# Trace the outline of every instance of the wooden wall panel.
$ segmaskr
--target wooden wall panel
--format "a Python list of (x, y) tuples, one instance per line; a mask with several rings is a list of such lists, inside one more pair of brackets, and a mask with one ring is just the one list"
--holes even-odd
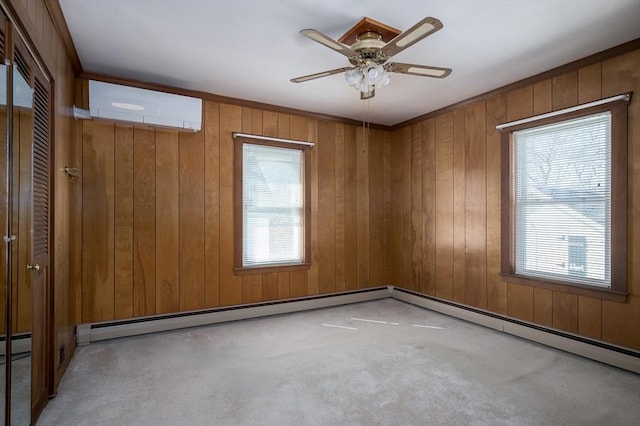
[(552, 80), (544, 80), (544, 81), (537, 83), (533, 85), (533, 115), (537, 115), (545, 113), (552, 111)]
[(335, 291), (344, 291), (346, 288), (346, 273), (345, 269), (346, 265), (345, 259), (346, 247), (345, 208), (345, 125), (341, 123), (336, 123), (334, 136), (335, 146), (334, 180), (335, 204)]
[(83, 156), (82, 197), (84, 201), (82, 215), (83, 245), (82, 270), (82, 322), (114, 320), (114, 179), (114, 124), (109, 122), (93, 121), (84, 121), (83, 126)]
[(507, 285), (500, 277), (501, 259), (501, 165), (500, 146), (501, 142), (500, 133), (495, 126), (506, 121), (506, 98), (501, 95), (487, 101), (486, 106), (486, 217), (486, 296), (487, 308), (494, 312), (505, 314), (507, 302)]
[(412, 211), (412, 128), (409, 126), (399, 131), (401, 139), (402, 153), (402, 160), (401, 164), (402, 176), (401, 188), (399, 190), (402, 195), (402, 215), (401, 220), (402, 228), (401, 232), (402, 236), (402, 263), (401, 286), (410, 289), (415, 290), (412, 263), (413, 258), (412, 253), (414, 246), (414, 237), (412, 233), (413, 228)]
[(600, 62), (583, 68), (578, 70), (578, 102), (580, 104), (597, 100), (601, 98), (601, 78), (602, 80), (601, 71), (602, 66)]
[(602, 339), (602, 300), (583, 296), (579, 296), (578, 303), (578, 333), (584, 336), (595, 339)]
[(422, 228), (423, 222), (422, 218), (423, 212), (422, 195), (422, 127), (422, 123), (418, 123), (411, 126), (411, 143), (409, 147), (410, 151), (411, 167), (411, 177), (410, 181), (411, 203), (411, 278), (410, 285), (413, 290), (420, 291), (425, 291), (422, 287), (422, 258), (423, 246), (422, 241), (423, 235)]
[(547, 326), (553, 326), (553, 313), (552, 309), (553, 305), (553, 293), (551, 290), (539, 288), (534, 288), (534, 312), (533, 319), (536, 323)]
[(179, 175), (180, 171), (179, 152), (179, 137), (177, 132), (156, 131), (156, 183), (157, 187), (156, 196), (156, 230), (157, 242), (155, 291), (156, 295), (157, 313), (176, 312), (179, 308), (181, 299), (179, 282), (180, 260), (180, 235), (178, 231), (180, 227)]
[(368, 139), (374, 134), (367, 129), (358, 128), (356, 132), (356, 201), (357, 223), (356, 227), (357, 237), (357, 248), (356, 252), (357, 264), (357, 288), (364, 288), (369, 286), (370, 278), (370, 239), (369, 220), (370, 216), (369, 195), (369, 146), (365, 138), (365, 131)]
[(453, 200), (453, 173), (454, 169), (453, 130), (453, 115), (449, 113), (436, 117), (435, 152), (435, 246), (435, 283), (436, 289), (435, 296), (443, 298), (453, 300), (453, 233), (454, 229), (453, 222), (454, 215)]
[(114, 220), (115, 224), (114, 235), (114, 319), (129, 318), (133, 316), (134, 240), (134, 176), (133, 125), (115, 125), (115, 171)]
[(466, 291), (465, 300), (466, 304), (482, 308), (486, 308), (486, 131), (485, 106), (483, 102), (465, 108), (465, 156), (466, 160), (465, 185), (466, 220), (465, 227), (466, 255), (465, 263), (466, 267), (465, 287)]
[[(361, 127), (251, 108), (205, 102), (205, 131), (194, 136), (203, 165), (191, 168), (199, 196), (189, 195), (181, 183), (178, 188), (178, 201), (196, 199), (201, 213), (193, 220), (179, 221), (178, 236), (184, 242), (183, 230), (193, 225), (203, 233), (195, 248), (204, 261), (194, 285), (184, 283), (183, 268), (179, 268), (178, 287), (193, 297), (194, 306), (224, 306), (390, 284), (501, 313), (629, 347), (640, 348), (639, 326), (629, 326), (640, 322), (640, 269), (629, 262), (629, 301), (622, 304), (508, 283), (499, 276), (500, 252), (499, 132), (494, 129), (496, 124), (628, 91), (640, 92), (638, 74), (640, 53), (634, 52), (510, 91), (393, 131), (370, 130), (367, 136)], [(293, 273), (263, 274), (241, 278), (233, 273), (233, 141), (230, 133), (239, 129), (275, 136), (315, 141), (310, 167), (312, 171), (312, 269)], [(126, 240), (116, 251), (112, 235), (127, 235), (127, 177), (114, 181), (113, 170), (130, 170), (137, 177), (138, 162), (129, 165), (124, 145), (113, 147), (113, 124), (103, 123), (86, 124), (83, 135), (84, 169), (106, 163), (112, 174), (101, 168), (88, 173), (83, 183), (83, 227), (89, 227), (95, 222), (107, 225), (98, 242), (83, 238), (83, 265), (96, 260), (101, 271), (110, 271), (98, 285), (96, 273), (88, 271), (83, 275), (82, 318), (87, 321), (115, 317), (114, 304), (126, 315), (126, 307), (115, 301), (114, 288), (119, 288), (113, 272), (114, 252), (126, 253)], [(637, 258), (640, 249), (639, 219), (640, 203), (640, 106), (634, 99), (629, 108), (629, 259)], [(155, 139), (154, 185), (174, 187), (162, 180), (165, 173), (157, 135)], [(114, 202), (114, 191), (126, 195), (122, 205)], [(160, 212), (157, 198), (153, 215), (157, 229)], [(102, 295), (106, 295), (112, 308), (105, 310)], [(126, 289), (127, 275), (122, 271), (122, 289)], [(106, 142), (95, 153), (97, 139)], [(105, 211), (116, 208), (115, 219)], [(133, 203), (141, 203), (135, 190)], [(155, 234), (156, 257), (160, 246)], [(153, 282), (153, 291), (162, 287)]]
[[(99, 224), (104, 233), (83, 240), (83, 264), (97, 263), (97, 271), (108, 270), (106, 284), (87, 271), (81, 309), (83, 322), (114, 319), (114, 304), (119, 319), (288, 298), (382, 285), (384, 281), (385, 235), (385, 182), (390, 179), (379, 171), (383, 169), (387, 132), (371, 131), (366, 138), (358, 127), (300, 116), (205, 101), (203, 131), (194, 133), (129, 126), (101, 120), (88, 122), (82, 138), (86, 166), (93, 170), (85, 181), (86, 200), (95, 204), (86, 207), (83, 223), (84, 228)], [(238, 130), (315, 142), (311, 157), (311, 190), (312, 268), (303, 271), (236, 275), (233, 270), (234, 225), (233, 208), (233, 132)], [(114, 256), (122, 268), (115, 283)], [(114, 248), (114, 235), (122, 236), (123, 240)], [(101, 195), (100, 187), (108, 187)]]
[[(398, 235), (397, 239), (389, 238), (386, 248), (388, 256), (397, 258), (398, 272), (392, 284), (429, 294), (429, 289), (417, 283), (415, 265), (421, 256), (424, 268), (420, 272), (423, 277), (435, 272), (437, 297), (483, 308), (519, 319), (640, 350), (640, 266), (634, 260), (640, 258), (640, 183), (640, 102), (634, 97), (629, 106), (628, 129), (628, 290), (630, 294), (626, 304), (581, 296), (562, 291), (505, 282), (500, 275), (500, 258), (501, 206), (500, 133), (494, 128), (497, 124), (532, 116), (627, 92), (640, 93), (640, 49), (616, 57), (510, 90), (471, 105), (466, 105), (395, 130), (391, 136), (395, 146), (390, 150), (392, 169), (389, 181), (392, 205), (389, 209), (388, 232)], [(429, 140), (429, 120), (436, 120), (434, 156), (424, 155), (425, 145), (416, 142)], [(431, 248), (425, 228), (435, 225), (435, 249)], [(431, 250), (435, 250), (435, 263), (423, 262)], [(425, 165), (433, 157), (435, 176), (431, 175)], [(433, 179), (436, 183), (433, 197), (428, 189)], [(422, 163), (418, 173), (417, 161)]]
[(368, 142), (369, 150), (369, 162), (368, 166), (369, 188), (368, 192), (369, 196), (369, 281), (367, 286), (378, 286), (384, 284), (384, 195), (385, 174), (384, 171), (384, 134), (378, 130), (373, 130)]
[(453, 241), (454, 247), (453, 262), (453, 300), (457, 302), (465, 303), (466, 255), (466, 238), (465, 234), (466, 212), (465, 194), (466, 190), (465, 165), (466, 161), (465, 150), (465, 115), (463, 110), (460, 109), (453, 112), (453, 121), (454, 125), (453, 134), (453, 150), (454, 154), (453, 173), (453, 206), (454, 210), (453, 219)]
[(134, 183), (134, 255), (133, 316), (143, 316), (155, 314), (156, 247), (156, 211), (155, 134), (153, 130), (134, 127), (133, 149), (134, 153)]
[(319, 123), (318, 130), (319, 143), (316, 147), (318, 158), (318, 174), (323, 178), (318, 188), (318, 210), (323, 213), (319, 216), (319, 226), (320, 232), (318, 238), (319, 245), (318, 268), (319, 289), (320, 293), (335, 292), (335, 264), (336, 260), (335, 251), (335, 135), (334, 122), (323, 121)]
[(421, 279), (419, 285), (420, 291), (430, 295), (435, 295), (436, 291), (436, 270), (435, 261), (436, 245), (435, 241), (436, 237), (436, 213), (435, 215), (436, 207), (435, 203), (436, 199), (435, 189), (436, 173), (436, 118), (424, 121), (422, 130), (421, 161), (421, 193), (422, 210), (420, 214), (422, 237)]
[(386, 257), (389, 262), (386, 284), (405, 285), (402, 278), (403, 266), (403, 228), (402, 224), (403, 214), (403, 147), (401, 136), (401, 132), (397, 131), (391, 135), (389, 144), (390, 166), (390, 179), (388, 215), (389, 215), (388, 229), (389, 237), (388, 243), (385, 248), (386, 252)]
[(552, 86), (553, 96), (552, 101), (553, 109), (556, 110), (573, 106), (577, 104), (577, 94), (578, 88), (577, 71), (572, 71), (556, 77), (552, 78)]
[(204, 178), (204, 218), (205, 282), (205, 296), (204, 307), (218, 307), (220, 303), (220, 174), (220, 121), (219, 117), (220, 106), (217, 102), (205, 101), (203, 114), (204, 148), (205, 173)]
[(553, 327), (562, 330), (574, 333), (578, 333), (578, 296), (573, 294), (564, 293), (557, 291), (553, 291), (553, 305), (552, 309), (553, 313)]

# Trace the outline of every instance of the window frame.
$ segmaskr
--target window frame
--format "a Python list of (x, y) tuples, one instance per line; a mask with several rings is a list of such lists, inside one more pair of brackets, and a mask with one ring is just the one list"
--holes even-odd
[[(274, 140), (264, 137), (255, 136), (255, 138), (242, 134), (234, 134), (234, 238), (234, 271), (236, 275), (284, 272), (306, 270), (311, 267), (311, 152), (312, 144), (302, 143), (273, 138)], [(302, 215), (303, 225), (303, 232), (302, 263), (285, 263), (279, 264), (248, 266), (243, 266), (244, 236), (244, 228), (243, 177), (243, 167), (244, 163), (243, 152), (244, 143), (250, 144), (297, 150), (302, 152), (303, 186), (303, 211)]]
[[(627, 289), (627, 207), (628, 185), (627, 181), (628, 167), (627, 160), (628, 139), (627, 135), (628, 107), (631, 93), (628, 98), (581, 108), (571, 108), (567, 111), (536, 119), (499, 126), (501, 134), (501, 276), (508, 282), (560, 291), (619, 302), (626, 302), (628, 294)], [(519, 274), (515, 274), (515, 167), (514, 132), (544, 125), (552, 124), (607, 111), (611, 112), (611, 233), (610, 252), (611, 286), (607, 288), (561, 280), (555, 280)]]

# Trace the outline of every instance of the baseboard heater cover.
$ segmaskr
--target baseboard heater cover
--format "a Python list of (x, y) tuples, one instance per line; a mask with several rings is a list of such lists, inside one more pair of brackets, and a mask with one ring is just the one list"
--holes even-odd
[(479, 309), (444, 300), (403, 289), (393, 288), (391, 293), (393, 298), (411, 304), (471, 322), (535, 342), (640, 374), (640, 352), (617, 346), (565, 332), (540, 326)]
[(253, 304), (241, 305), (205, 310), (138, 318), (128, 320), (81, 324), (77, 326), (77, 344), (81, 346), (104, 340), (220, 323), (302, 311), (382, 299), (390, 297), (414, 305), (558, 349), (640, 374), (640, 352), (556, 330), (446, 300), (391, 286), (368, 289)]
[(144, 334), (220, 323), (309, 310), (342, 305), (386, 298), (391, 296), (392, 286), (374, 288), (345, 292), (259, 303), (164, 315), (145, 317), (128, 320), (81, 324), (77, 326), (77, 345), (82, 346), (98, 341)]

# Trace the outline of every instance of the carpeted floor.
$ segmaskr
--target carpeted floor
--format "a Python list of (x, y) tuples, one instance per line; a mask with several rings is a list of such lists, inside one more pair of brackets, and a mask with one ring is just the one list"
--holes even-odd
[(640, 425), (640, 376), (391, 299), (339, 307), (103, 342), (79, 348), (59, 387), (59, 395), (48, 404), (37, 425), (454, 425)]

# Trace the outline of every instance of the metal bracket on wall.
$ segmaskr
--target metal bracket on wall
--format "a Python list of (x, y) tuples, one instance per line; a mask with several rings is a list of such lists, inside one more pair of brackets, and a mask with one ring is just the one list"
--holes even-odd
[(80, 171), (78, 168), (66, 167), (64, 167), (64, 171), (67, 177), (70, 181), (75, 182), (77, 178), (81, 177)]

